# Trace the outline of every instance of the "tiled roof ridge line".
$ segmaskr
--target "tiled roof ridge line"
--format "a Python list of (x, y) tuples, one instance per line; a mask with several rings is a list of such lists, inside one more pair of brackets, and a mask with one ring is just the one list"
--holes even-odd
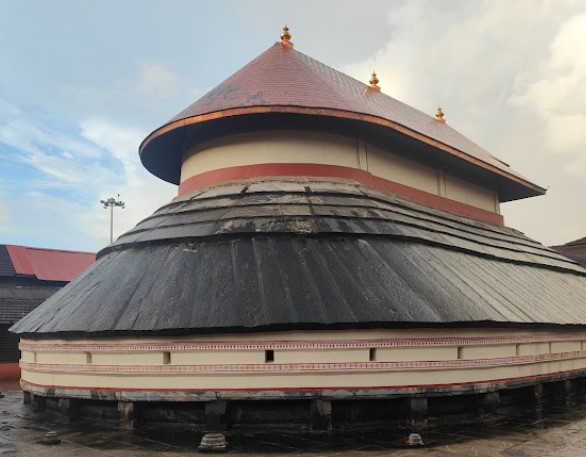
[(5, 244), (0, 244), (0, 246), (9, 246), (19, 248), (23, 248), (26, 250), (34, 250), (54, 252), (68, 253), (79, 254), (95, 254), (94, 252), (88, 251), (83, 251), (67, 249), (60, 249), (40, 247), (29, 246), (7, 243), (3, 243)]
[[(495, 237), (488, 234), (478, 234), (466, 229), (460, 230), (472, 236), (468, 237), (440, 229), (434, 230), (416, 222), (395, 220), (379, 216), (370, 216), (368, 220), (382, 221), (412, 227), (432, 233), (438, 233), (492, 248), (505, 250), (505, 251), (532, 255), (570, 264), (579, 264), (573, 260), (564, 258), (557, 252), (539, 244), (517, 243), (521, 246), (541, 252), (529, 252), (511, 247), (496, 246), (489, 243), (473, 239), (473, 236), (485, 237), (491, 240), (505, 242), (514, 245), (515, 241)], [(178, 226), (183, 224), (165, 224), (144, 228), (131, 230), (118, 239), (122, 240), (126, 235), (134, 235), (148, 232), (155, 229), (161, 229)], [(361, 216), (315, 215), (303, 215), (304, 219), (321, 219), (363, 220)], [(382, 210), (371, 206), (358, 206), (354, 205), (353, 208), (372, 209), (383, 211), (410, 218), (411, 216), (391, 208)], [(422, 218), (422, 220), (457, 231), (457, 228), (445, 223), (428, 218)], [(237, 208), (250, 208), (267, 206), (267, 203), (249, 203)], [(300, 206), (298, 202), (285, 202), (277, 204), (281, 206)], [(229, 220), (246, 220), (251, 216), (234, 216)], [(333, 204), (315, 206), (323, 206), (344, 208), (345, 205), (331, 203)], [(173, 215), (187, 214), (196, 210), (176, 211)], [(214, 222), (214, 218), (197, 222), (197, 224), (202, 224)], [(297, 217), (292, 215), (286, 215), (278, 217), (284, 220)], [(160, 214), (155, 218), (167, 218), (170, 214)], [(198, 209), (198, 211), (212, 211), (217, 208)], [(220, 234), (216, 233), (208, 236), (215, 236)], [(263, 218), (261, 215), (253, 218)], [(374, 235), (366, 233), (361, 233), (365, 235)], [(302, 192), (298, 195), (307, 195)], [(520, 241), (525, 240), (521, 237)], [(155, 219), (153, 216), (150, 220)]]
[[(391, 195), (398, 200), (392, 202), (382, 197), (364, 192), (360, 185), (353, 185), (364, 197), (387, 204), (391, 203), (402, 208), (421, 214), (423, 220), (447, 227), (456, 228), (449, 224), (462, 225), (467, 233), (473, 234), (471, 228), (481, 231), (483, 236), (491, 239), (507, 241), (492, 234), (496, 232), (503, 237), (510, 237), (522, 245), (547, 252), (551, 252), (553, 250), (540, 243), (518, 234), (516, 230), (506, 227), (491, 226), (488, 230), (483, 222), (481, 227), (477, 221), (471, 218), (447, 212), (441, 216), (434, 214), (436, 210), (412, 201), (406, 202), (400, 201), (407, 198)], [(241, 199), (254, 195), (282, 194), (287, 195), (306, 195), (308, 192), (282, 191), (272, 190), (270, 191), (257, 191), (253, 193), (242, 193), (234, 194), (229, 198)], [(186, 200), (179, 200), (162, 206), (140, 223), (158, 218), (168, 216), (168, 213), (160, 213), (164, 209), (186, 205)], [(209, 186), (189, 200), (210, 201), (221, 197), (216, 196), (197, 198), (209, 189), (223, 185)], [(349, 196), (358, 197), (354, 195), (331, 191), (322, 191), (318, 195), (333, 196)], [(385, 210), (398, 214), (405, 214), (390, 208)], [(187, 213), (189, 211), (178, 211), (173, 214)], [(260, 206), (263, 204), (250, 204), (245, 206)], [(131, 229), (130, 232), (137, 233), (141, 230)], [(445, 219), (449, 222), (444, 222), (436, 218)], [(344, 206), (340, 205), (330, 204), (327, 206)], [(367, 208), (372, 208), (365, 205), (358, 207)], [(476, 223), (469, 223), (470, 218)], [(278, 203), (284, 205), (289, 203)]]
[[(582, 269), (582, 271), (553, 265), (539, 264), (531, 261), (510, 259), (438, 242), (424, 239), (408, 235), (392, 234), (337, 233), (316, 233), (309, 235), (304, 235), (304, 237), (317, 239), (322, 238), (333, 238), (337, 237), (356, 238), (362, 237), (369, 238), (383, 238), (387, 239), (392, 238), (398, 239), (402, 241), (411, 241), (423, 245), (439, 247), (448, 250), (505, 263), (517, 265), (523, 265), (531, 267), (567, 273), (570, 273), (576, 276), (586, 277), (586, 270)], [(138, 246), (175, 245), (183, 243), (187, 245), (212, 239), (220, 239), (222, 242), (227, 240), (268, 236), (268, 233), (256, 232), (251, 233), (233, 233), (221, 233), (199, 237), (188, 236), (184, 236), (173, 238), (171, 244), (168, 239), (160, 240), (155, 240), (135, 241), (124, 244), (107, 246), (98, 253), (97, 261), (113, 252), (119, 252), (135, 248)], [(300, 235), (289, 233), (271, 232), (270, 237), (297, 237)], [(574, 265), (574, 262), (568, 261), (566, 263)], [(576, 263), (577, 268), (581, 266)]]
[[(469, 227), (475, 227), (485, 232), (497, 231), (501, 234), (523, 240), (527, 239), (519, 231), (506, 226), (502, 227), (480, 221), (471, 217), (442, 210), (442, 218)], [(227, 183), (219, 183), (194, 191), (194, 195), (187, 199), (176, 199), (159, 207), (156, 211), (141, 222), (146, 221), (156, 216), (160, 216), (160, 212), (166, 209), (179, 206), (193, 200), (208, 201), (222, 197), (214, 196), (197, 198), (211, 190), (226, 186)], [(432, 217), (440, 217), (435, 214), (438, 210), (393, 193), (389, 192), (393, 199), (397, 199), (392, 204)], [(382, 192), (371, 193), (365, 192), (364, 188), (371, 190), (368, 186), (349, 180), (336, 178), (331, 180), (324, 179), (323, 181), (311, 180), (308, 184), (319, 182), (337, 183), (339, 182), (354, 187), (361, 195), (379, 202), (390, 203), (388, 199), (378, 194)], [(296, 194), (303, 195), (308, 192), (269, 190), (271, 191), (255, 191), (254, 194), (246, 192), (240, 192), (236, 194), (232, 194), (232, 198), (242, 198), (256, 194), (262, 195), (267, 194)], [(267, 177), (261, 181), (274, 182), (301, 182), (294, 179), (284, 180), (280, 177)], [(356, 194), (346, 194), (342, 192), (328, 191), (319, 191), (320, 195), (342, 196), (349, 195), (356, 196)], [(231, 185), (249, 183), (256, 180), (245, 179), (241, 180), (230, 181)], [(490, 229), (486, 228), (485, 225), (490, 225)], [(535, 242), (540, 247), (541, 243)]]

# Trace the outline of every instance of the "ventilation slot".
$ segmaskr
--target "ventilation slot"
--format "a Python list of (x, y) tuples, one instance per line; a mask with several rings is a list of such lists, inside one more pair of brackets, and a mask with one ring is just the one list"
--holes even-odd
[(274, 350), (265, 350), (265, 362), (268, 363), (274, 362)]

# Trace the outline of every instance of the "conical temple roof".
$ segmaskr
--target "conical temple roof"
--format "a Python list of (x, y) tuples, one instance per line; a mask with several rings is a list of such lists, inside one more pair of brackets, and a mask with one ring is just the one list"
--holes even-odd
[(182, 156), (190, 147), (217, 136), (245, 131), (275, 128), (293, 128), (329, 131), (368, 139), (385, 146), (403, 143), (415, 158), (442, 163), (448, 167), (461, 167), (479, 170), (499, 181), (501, 200), (505, 201), (543, 194), (545, 190), (530, 182), (501, 161), (445, 123), (419, 111), (292, 48), (277, 43), (271, 47), (146, 138), (140, 148), (142, 163), (155, 175), (170, 182), (178, 183)]

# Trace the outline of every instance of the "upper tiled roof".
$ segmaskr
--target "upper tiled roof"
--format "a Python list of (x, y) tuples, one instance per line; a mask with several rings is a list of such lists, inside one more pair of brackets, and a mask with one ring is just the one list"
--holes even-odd
[(2, 268), (0, 272), (0, 276), (23, 276), (34, 277), (39, 280), (67, 282), (72, 280), (91, 265), (95, 260), (95, 254), (87, 252), (70, 251), (36, 248), (12, 245), (0, 245), (0, 264)]
[[(419, 141), (433, 146), (513, 180), (532, 190), (532, 195), (544, 194), (544, 190), (530, 182), (482, 148), (446, 124), (381, 92), (369, 89), (369, 86), (294, 49), (277, 43), (180, 113), (163, 126), (147, 137), (141, 146), (141, 157), (147, 168), (164, 179), (169, 179), (156, 171), (156, 167), (150, 166), (153, 140), (174, 130), (198, 123), (225, 117), (238, 116), (255, 113), (298, 113), (347, 119), (384, 126), (396, 130)], [(159, 153), (170, 154), (168, 147), (161, 149)], [(198, 142), (194, 135), (188, 135), (188, 140)]]

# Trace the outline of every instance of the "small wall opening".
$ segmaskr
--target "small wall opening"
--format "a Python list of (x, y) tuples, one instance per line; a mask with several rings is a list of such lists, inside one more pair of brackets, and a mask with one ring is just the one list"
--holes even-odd
[(91, 364), (92, 362), (92, 354), (90, 352), (86, 352), (85, 354), (86, 360), (86, 364)]
[(457, 350), (457, 358), (459, 359), (463, 359), (464, 357), (464, 348), (462, 347), (458, 347)]
[(265, 362), (268, 363), (274, 362), (274, 350), (270, 349), (269, 350), (265, 350)]
[(376, 361), (376, 348), (370, 348), (369, 351), (369, 361)]
[(171, 353), (169, 352), (163, 352), (163, 364), (170, 364), (171, 362)]

